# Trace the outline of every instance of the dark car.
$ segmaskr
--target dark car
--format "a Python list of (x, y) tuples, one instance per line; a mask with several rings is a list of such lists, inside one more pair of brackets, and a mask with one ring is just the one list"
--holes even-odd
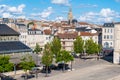
[(30, 74), (34, 74), (42, 72), (41, 71), (39, 68), (35, 67), (34, 67), (29, 71)]
[[(41, 73), (46, 73), (47, 67), (45, 66), (44, 65), (41, 71)], [(48, 73), (51, 73), (51, 70), (49, 66), (48, 69)]]
[(49, 67), (51, 68), (49, 69), (56, 70), (57, 70), (57, 66), (53, 64), (52, 63)]
[(71, 53), (74, 58), (79, 58), (79, 57), (76, 53), (72, 52), (74, 53)]
[(68, 64), (60, 63), (58, 65), (58, 69), (62, 69), (63, 71), (64, 67), (65, 65), (65, 70), (66, 70), (70, 69)]
[(15, 79), (14, 78), (10, 76), (6, 76), (6, 75), (0, 73), (0, 80), (17, 80)]
[(20, 76), (23, 78), (27, 77), (27, 79), (34, 78), (35, 76), (31, 74), (24, 74)]

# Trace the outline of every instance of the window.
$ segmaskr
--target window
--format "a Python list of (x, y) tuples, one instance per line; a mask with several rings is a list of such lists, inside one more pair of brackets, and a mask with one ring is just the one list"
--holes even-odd
[(110, 35), (110, 39), (113, 39), (113, 37), (114, 36)]
[(110, 44), (112, 45), (112, 41)]
[(112, 34), (112, 30), (111, 28), (111, 32)]
[(104, 30), (106, 34), (106, 29), (104, 29)]
[(109, 29), (107, 31), (109, 34)]
[(46, 37), (46, 40), (49, 40), (49, 37)]
[(109, 35), (107, 35), (107, 39), (109, 39)]
[(106, 35), (104, 35), (104, 39), (106, 39)]
[(65, 41), (63, 41), (63, 45), (65, 45)]

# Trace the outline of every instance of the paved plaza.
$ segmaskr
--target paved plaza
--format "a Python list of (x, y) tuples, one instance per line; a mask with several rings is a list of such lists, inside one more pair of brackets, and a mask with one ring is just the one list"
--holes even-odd
[[(28, 80), (120, 80), (120, 65), (115, 65), (102, 59), (98, 60), (100, 61), (91, 59), (86, 60), (76, 59), (75, 59), (74, 63), (73, 61), (73, 66), (74, 70), (72, 71), (67, 71), (63, 73), (62, 71), (52, 71), (51, 75), (50, 73), (49, 76), (50, 77), (45, 77), (45, 74), (39, 73), (38, 76), (40, 77), (36, 78), (38, 79), (34, 78)], [(24, 80), (18, 77), (20, 76), (17, 76), (17, 80)]]

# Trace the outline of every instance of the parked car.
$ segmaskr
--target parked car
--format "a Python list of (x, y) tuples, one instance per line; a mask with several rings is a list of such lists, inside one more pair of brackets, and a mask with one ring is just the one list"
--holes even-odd
[(13, 78), (14, 77), (3, 75), (5, 74), (0, 73), (0, 80), (17, 80)]
[(58, 67), (54, 64), (52, 64), (48, 67), (50, 67), (50, 69), (55, 70), (57, 70)]
[(65, 65), (65, 70), (66, 70), (70, 69), (68, 64), (60, 63), (58, 65), (58, 69), (62, 69), (62, 71)]
[(35, 76), (31, 74), (22, 74), (21, 77), (23, 78), (27, 77), (27, 79), (34, 78)]
[(41, 71), (38, 67), (34, 67), (28, 72), (31, 74), (40, 73)]
[[(44, 65), (41, 71), (41, 73), (46, 73), (47, 67), (45, 66)], [(48, 69), (48, 73), (51, 73), (51, 70), (49, 66)]]
[(79, 58), (79, 54), (78, 56), (77, 54), (73, 52), (71, 53), (74, 58)]

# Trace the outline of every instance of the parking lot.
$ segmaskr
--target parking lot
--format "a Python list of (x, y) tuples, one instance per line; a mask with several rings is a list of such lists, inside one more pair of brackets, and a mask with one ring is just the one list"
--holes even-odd
[[(92, 59), (86, 59), (88, 60), (81, 59), (77, 58), (79, 59), (75, 59), (73, 63), (73, 71), (67, 70), (64, 72), (61, 70), (52, 70), (50, 74), (48, 74), (48, 77), (45, 77), (45, 73), (40, 73), (38, 74), (38, 78), (35, 77), (28, 80), (119, 80), (118, 77), (120, 78), (120, 65), (115, 65), (110, 62), (107, 61), (102, 59), (98, 60)], [(23, 80), (25, 79), (21, 78), (21, 75), (17, 75), (14, 77), (18, 80)]]

